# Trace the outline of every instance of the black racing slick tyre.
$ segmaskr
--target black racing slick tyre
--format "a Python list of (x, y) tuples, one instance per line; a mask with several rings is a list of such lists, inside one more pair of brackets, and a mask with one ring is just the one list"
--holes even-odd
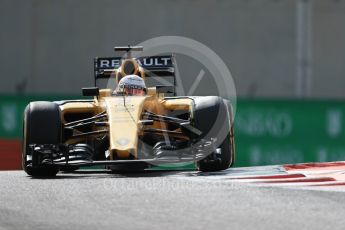
[(29, 144), (60, 144), (62, 139), (61, 136), (62, 130), (62, 126), (60, 114), (60, 109), (58, 105), (54, 103), (50, 102), (31, 102), (26, 108), (24, 113), (23, 132), (22, 167), (27, 174), (36, 177), (49, 177), (54, 176), (58, 173), (59, 169), (54, 165), (48, 166), (32, 167), (32, 163), (31, 156), (29, 152)]
[(228, 101), (216, 96), (209, 96), (205, 97), (195, 97), (194, 116), (195, 127), (200, 130), (203, 134), (198, 138), (207, 140), (214, 139), (216, 147), (221, 150), (217, 160), (212, 160), (212, 156), (214, 152), (209, 153), (206, 157), (201, 160), (196, 162), (196, 166), (199, 171), (208, 172), (224, 170), (230, 167), (234, 163), (235, 155), (233, 129), (232, 109), (228, 103)]

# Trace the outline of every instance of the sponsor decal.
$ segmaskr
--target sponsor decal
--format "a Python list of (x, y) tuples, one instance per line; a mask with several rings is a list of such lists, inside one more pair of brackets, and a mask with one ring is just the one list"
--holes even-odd
[(342, 120), (342, 111), (338, 109), (331, 109), (327, 111), (326, 118), (326, 130), (329, 137), (334, 138), (339, 136), (340, 134), (341, 136)]
[[(172, 57), (170, 56), (152, 56), (150, 57), (144, 57), (136, 58), (136, 60), (140, 66), (144, 68), (157, 67), (162, 67), (166, 68), (168, 67), (172, 67)], [(108, 57), (104, 58), (97, 58), (96, 61), (96, 69), (115, 69), (119, 68), (123, 60), (121, 57)]]
[(6, 104), (1, 106), (1, 115), (2, 119), (1, 123), (4, 130), (5, 131), (10, 133), (15, 131), (17, 127), (17, 108), (16, 104)]
[(126, 146), (130, 141), (128, 138), (120, 138), (116, 140), (116, 143), (122, 146)]

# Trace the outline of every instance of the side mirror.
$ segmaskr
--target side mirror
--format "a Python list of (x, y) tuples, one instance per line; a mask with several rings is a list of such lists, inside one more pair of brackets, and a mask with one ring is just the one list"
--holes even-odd
[(159, 93), (174, 93), (174, 88), (175, 87), (171, 86), (157, 85), (156, 88), (156, 92)]
[(98, 96), (99, 94), (99, 88), (97, 87), (90, 87), (86, 88), (82, 88), (82, 92), (83, 96)]

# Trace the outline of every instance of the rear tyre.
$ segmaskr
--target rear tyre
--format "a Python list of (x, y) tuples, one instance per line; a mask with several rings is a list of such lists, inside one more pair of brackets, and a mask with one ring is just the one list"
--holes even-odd
[(220, 97), (212, 96), (205, 97), (195, 98), (194, 118), (195, 123), (195, 127), (203, 132), (200, 139), (204, 139), (208, 140), (211, 138), (216, 138), (216, 146), (221, 149), (221, 153), (217, 160), (213, 160), (212, 157), (215, 153), (210, 153), (210, 155), (201, 160), (196, 162), (196, 166), (199, 171), (207, 172), (224, 170), (230, 167), (234, 163), (235, 153), (233, 139), (232, 114), (232, 110), (230, 109), (226, 100), (224, 100)]
[(31, 156), (29, 152), (29, 144), (60, 144), (62, 140), (61, 135), (62, 130), (62, 126), (59, 107), (57, 104), (50, 102), (31, 102), (26, 108), (24, 114), (23, 131), (22, 166), (25, 172), (29, 175), (36, 177), (48, 177), (55, 176), (59, 170), (58, 167), (51, 165), (37, 167), (33, 168), (32, 165)]

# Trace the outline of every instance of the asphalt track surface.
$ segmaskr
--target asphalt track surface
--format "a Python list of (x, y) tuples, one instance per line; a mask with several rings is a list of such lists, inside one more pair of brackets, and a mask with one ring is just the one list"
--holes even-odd
[(221, 175), (240, 175), (246, 169), (230, 169), (221, 174), (204, 174), (192, 171), (147, 172), (139, 174), (110, 174), (104, 171), (86, 171), (64, 174), (58, 174), (57, 178), (43, 179), (33, 179), (21, 171), (10, 171), (0, 172), (0, 229), (117, 229), (165, 229), (252, 229), (256, 230), (279, 229), (345, 229), (345, 193), (340, 191), (305, 189), (272, 186), (268, 185), (264, 186), (225, 179), (217, 180)]

